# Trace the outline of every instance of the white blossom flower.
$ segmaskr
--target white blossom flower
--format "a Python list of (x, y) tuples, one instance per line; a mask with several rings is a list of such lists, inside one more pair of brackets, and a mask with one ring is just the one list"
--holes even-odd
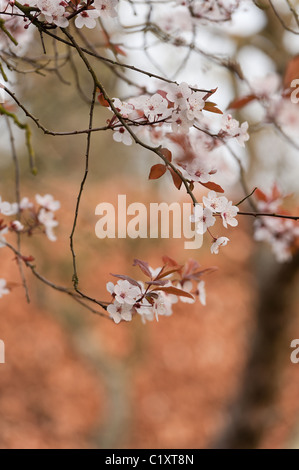
[(222, 246), (226, 246), (229, 240), (229, 238), (225, 237), (220, 237), (216, 239), (211, 246), (211, 253), (214, 254), (218, 254), (219, 252), (219, 248)]
[(215, 191), (209, 191), (208, 196), (208, 197), (203, 196), (203, 202), (205, 206), (205, 207), (209, 208), (212, 212), (222, 212), (225, 208), (227, 204), (228, 201), (226, 197), (222, 196), (218, 197)]
[(207, 230), (207, 228), (212, 226), (214, 225), (216, 220), (211, 210), (207, 208), (202, 208), (204, 207), (200, 204), (196, 204), (194, 208), (194, 211), (190, 218), (190, 221), (193, 222), (197, 223), (196, 230), (197, 234), (204, 234)]
[(128, 131), (123, 127), (118, 127), (120, 128), (116, 128), (113, 132), (113, 137), (114, 141), (119, 142), (121, 142), (127, 146), (132, 145), (132, 138)]
[(170, 316), (172, 313), (172, 304), (169, 298), (168, 299), (164, 292), (159, 292), (158, 297), (154, 299), (153, 300), (153, 311), (157, 321), (158, 321), (158, 319), (159, 315), (164, 316)]
[(18, 220), (14, 220), (16, 221), (11, 222), (11, 227), (14, 231), (19, 232), (20, 232), (24, 229), (24, 225)]
[(171, 118), (171, 122), (172, 130), (174, 133), (188, 133), (190, 128), (193, 124), (193, 122), (189, 120), (187, 116), (186, 111), (174, 111), (172, 114)]
[(96, 25), (97, 24), (96, 19), (100, 16), (100, 12), (98, 10), (94, 9), (90, 9), (80, 12), (76, 17), (75, 22), (75, 26), (80, 29), (84, 26), (85, 26), (89, 29), (93, 29)]
[(197, 288), (199, 299), (202, 305), (205, 306), (206, 304), (206, 296), (205, 283), (204, 281), (200, 281), (197, 286)]
[(168, 108), (168, 104), (167, 100), (163, 98), (160, 94), (157, 93), (152, 96), (146, 100), (144, 107), (144, 114), (148, 119), (151, 123), (152, 122), (159, 119), (163, 119), (168, 114), (169, 114)]
[(93, 6), (99, 11), (101, 18), (109, 18), (107, 17), (113, 18), (117, 16), (117, 12), (116, 7), (117, 9), (118, 0), (95, 0)]
[(0, 199), (0, 213), (1, 213), (6, 216), (10, 216), (14, 215), (18, 213), (18, 204), (16, 203), (10, 203), (6, 201), (2, 201), (1, 196)]
[(146, 323), (146, 321), (152, 321), (154, 318), (154, 312), (152, 304), (150, 303), (144, 298), (139, 304), (135, 305), (135, 309), (136, 311), (141, 317), (143, 323)]
[(207, 93), (199, 92), (193, 92), (191, 96), (189, 97), (188, 102), (187, 116), (189, 120), (193, 121), (196, 118), (201, 118), (202, 111), (205, 105), (205, 102), (203, 98), (206, 94)]
[(182, 82), (182, 83), (178, 85), (173, 83), (167, 85), (166, 89), (165, 90), (167, 93), (166, 97), (170, 102), (174, 103), (174, 108), (176, 109), (179, 107), (181, 111), (187, 108), (187, 100), (191, 95), (192, 91), (188, 84), (186, 82)]
[(1, 297), (2, 299), (3, 295), (9, 294), (10, 291), (9, 290), (7, 287), (7, 284), (5, 279), (1, 278), (0, 281), (0, 299)]
[(30, 202), (28, 197), (23, 197), (20, 202), (20, 210), (24, 210), (31, 209), (33, 207), (33, 203)]
[(227, 225), (230, 225), (234, 227), (238, 225), (238, 221), (235, 218), (239, 210), (240, 209), (236, 206), (232, 206), (232, 201), (228, 201), (226, 205), (226, 206), (221, 213), (221, 215), (224, 227), (227, 228)]
[(39, 211), (38, 218), (39, 222), (43, 225), (44, 225), (46, 234), (49, 240), (53, 242), (57, 240), (57, 238), (54, 234), (52, 229), (58, 225), (58, 220), (57, 222), (54, 218), (54, 213), (44, 208), (43, 208)]
[(60, 208), (60, 203), (59, 201), (55, 201), (52, 195), (48, 194), (47, 194), (44, 196), (42, 196), (38, 194), (36, 194), (35, 198), (37, 203), (46, 210), (54, 212)]
[[(177, 287), (180, 289), (185, 291), (189, 293), (193, 290), (193, 286), (192, 281), (186, 281), (182, 284), (183, 283), (178, 283)], [(181, 296), (180, 299), (181, 302), (185, 303), (192, 304), (195, 302), (195, 298), (191, 299), (193, 298), (185, 297)]]
[(248, 129), (248, 122), (246, 121), (241, 124), (241, 127), (239, 124), (239, 120), (238, 122), (235, 118), (234, 120), (231, 115), (227, 114), (222, 117), (222, 130), (228, 135), (232, 137), (236, 138), (237, 142), (243, 147), (245, 146), (245, 141), (249, 140), (249, 135), (247, 131)]
[(135, 113), (135, 108), (133, 104), (125, 102), (123, 102), (119, 99), (117, 98), (113, 98), (113, 103), (115, 108), (122, 116), (123, 117), (127, 119), (127, 118), (131, 118), (133, 113)]
[(132, 320), (132, 305), (129, 305), (125, 303), (120, 303), (116, 301), (112, 304), (108, 305), (107, 310), (107, 311), (114, 322), (118, 324), (121, 320), (130, 321)]
[(139, 287), (135, 286), (132, 285), (129, 281), (125, 280), (119, 280), (115, 286), (114, 288), (115, 300), (121, 304), (125, 303), (127, 304), (134, 305), (136, 301), (141, 294), (141, 291)]

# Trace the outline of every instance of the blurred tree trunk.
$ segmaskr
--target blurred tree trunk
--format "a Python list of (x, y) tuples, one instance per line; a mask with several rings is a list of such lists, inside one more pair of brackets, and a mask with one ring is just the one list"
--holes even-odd
[(291, 262), (278, 266), (269, 265), (266, 272), (261, 273), (264, 280), (260, 282), (259, 297), (257, 311), (257, 323), (247, 364), (243, 378), (240, 393), (232, 410), (230, 422), (213, 446), (214, 448), (249, 449), (257, 448), (268, 428), (272, 425), (276, 399), (279, 387), (283, 361), (290, 353), (288, 332), (292, 317), (292, 302), (296, 286), (296, 276), (299, 271), (299, 252)]

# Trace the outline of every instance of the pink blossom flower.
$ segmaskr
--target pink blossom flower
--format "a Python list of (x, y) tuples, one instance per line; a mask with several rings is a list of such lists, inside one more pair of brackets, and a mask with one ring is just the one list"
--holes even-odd
[(207, 93), (199, 92), (193, 92), (191, 96), (189, 97), (188, 102), (187, 116), (189, 120), (193, 121), (196, 118), (200, 119), (202, 114), (202, 111), (205, 105), (205, 100), (204, 102), (203, 98), (206, 94)]
[(76, 17), (75, 22), (75, 26), (80, 29), (84, 26), (85, 26), (89, 29), (93, 29), (96, 25), (97, 24), (96, 20), (100, 15), (99, 11), (95, 9), (89, 9), (81, 12)]
[(132, 320), (132, 305), (129, 305), (125, 303), (120, 303), (116, 301), (112, 304), (108, 305), (107, 310), (110, 316), (116, 324), (120, 323), (121, 320), (130, 321)]
[(196, 204), (194, 208), (194, 212), (191, 216), (190, 218), (191, 222), (195, 222), (197, 224), (196, 231), (199, 234), (203, 234), (207, 231), (208, 227), (210, 227), (214, 225), (216, 220), (211, 210), (207, 208), (203, 208), (202, 204)]
[(119, 280), (115, 286), (114, 288), (114, 292), (116, 301), (122, 304), (126, 303), (127, 304), (133, 305), (141, 294), (141, 291), (139, 287), (135, 286), (132, 285), (129, 281), (125, 280)]
[(212, 212), (222, 212), (225, 208), (227, 204), (228, 201), (226, 197), (222, 196), (218, 197), (215, 191), (209, 191), (208, 196), (208, 197), (203, 196), (203, 202), (205, 206), (205, 207), (209, 208)]
[(118, 142), (122, 142), (123, 144), (128, 146), (131, 145), (132, 145), (132, 140), (131, 136), (127, 130), (123, 127), (118, 127), (120, 128), (116, 128), (113, 132), (113, 137), (114, 141)]
[(144, 107), (144, 113), (150, 122), (152, 122), (159, 119), (163, 119), (168, 114), (169, 114), (168, 108), (168, 104), (167, 100), (163, 98), (160, 94), (157, 93), (152, 96), (146, 100)]
[(226, 205), (226, 206), (221, 213), (221, 215), (224, 227), (227, 228), (227, 225), (230, 225), (234, 227), (238, 225), (238, 221), (235, 218), (239, 210), (240, 209), (236, 206), (232, 206), (232, 201), (228, 201)]
[(185, 82), (180, 83), (179, 85), (172, 83), (168, 85), (167, 86), (165, 90), (167, 93), (166, 97), (170, 102), (174, 103), (174, 108), (176, 109), (179, 107), (181, 111), (187, 108), (187, 100), (191, 95), (192, 91), (188, 84)]

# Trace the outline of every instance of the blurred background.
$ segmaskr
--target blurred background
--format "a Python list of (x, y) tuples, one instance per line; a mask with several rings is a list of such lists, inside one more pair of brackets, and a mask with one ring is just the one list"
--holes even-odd
[[(89, 178), (83, 196), (75, 241), (81, 289), (93, 298), (110, 300), (105, 287), (114, 272), (137, 276), (132, 264), (134, 257), (149, 261), (153, 268), (160, 266), (162, 256), (167, 255), (182, 263), (192, 256), (204, 267), (217, 266), (218, 270), (206, 276), (207, 306), (176, 304), (173, 316), (143, 325), (137, 317), (133, 322), (116, 325), (84, 310), (69, 298), (42, 285), (25, 271), (32, 303), (27, 304), (21, 283), (17, 264), (8, 250), (1, 250), (0, 276), (7, 279), (13, 292), (0, 300), (0, 337), (6, 345), (6, 364), (0, 364), (0, 448), (186, 448), (299, 448), (299, 366), (290, 362), (290, 342), (299, 336), (298, 254), (291, 262), (281, 265), (275, 261), (269, 247), (253, 242), (252, 220), (239, 218), (239, 228), (225, 232), (232, 242), (216, 257), (210, 254), (209, 242), (197, 251), (184, 250), (183, 240), (147, 239), (99, 240), (95, 234), (95, 207), (102, 202), (117, 202), (117, 194), (126, 194), (128, 202), (188, 201), (184, 195), (162, 181), (148, 182), (148, 170), (157, 161), (154, 156), (135, 146), (128, 147), (114, 142), (110, 131), (93, 135)], [(51, 194), (60, 201), (58, 239), (53, 245), (43, 236), (28, 238), (23, 245), (23, 253), (34, 256), (39, 272), (49, 279), (66, 286), (71, 286), (72, 270), (69, 242), (77, 194), (84, 169), (85, 136), (61, 137), (46, 136), (32, 127), (38, 171), (37, 177), (30, 174), (23, 133), (15, 133), (22, 174), (21, 195), (33, 198), (35, 194)], [(251, 2), (245, 2), (246, 7), (230, 29), (203, 28), (201, 40), (213, 53), (222, 52), (241, 63), (246, 78), (263, 77), (275, 71), (282, 78), (291, 58), (299, 52), (298, 42), (286, 32), (271, 9), (260, 10)], [(23, 75), (16, 85), (23, 101), (48, 129), (60, 130), (85, 129), (88, 122), (88, 106), (79, 96), (78, 89), (68, 84), (74, 79), (71, 69), (61, 68), (64, 80), (50, 73)], [(277, 179), (285, 193), (291, 192), (298, 203), (299, 152), (270, 127), (254, 134), (240, 158), (247, 170), (247, 183), (252, 189), (257, 185), (266, 192)], [(214, 99), (222, 110), (241, 90), (228, 70), (214, 66), (198, 55), (192, 55), (185, 69), (179, 72), (175, 79), (211, 88), (220, 86)], [(14, 180), (6, 131), (1, 117), (0, 193), (5, 200), (14, 200)], [(238, 165), (224, 152), (220, 157), (224, 163), (218, 181), (236, 202), (243, 197), (239, 182)], [(100, 78), (109, 90), (110, 96), (125, 96), (128, 90), (102, 63), (93, 62)], [(182, 59), (169, 51), (178, 50), (164, 43), (155, 54), (165, 66), (176, 70)], [(127, 60), (154, 71), (155, 66), (148, 57), (140, 57), (127, 49)], [(253, 122), (260, 112), (254, 103), (236, 117)], [(94, 125), (102, 126), (111, 115), (107, 109), (97, 106)], [(90, 79), (74, 58), (79, 71), (82, 91), (90, 95)], [(156, 82), (134, 76), (140, 83), (155, 88)], [(289, 20), (289, 12), (278, 2), (283, 18)], [(39, 45), (37, 40), (31, 53), (37, 53)], [(115, 42), (120, 38), (118, 31), (113, 31)], [(199, 198), (205, 193), (197, 188), (196, 194)], [(121, 8), (129, 8), (121, 2)]]

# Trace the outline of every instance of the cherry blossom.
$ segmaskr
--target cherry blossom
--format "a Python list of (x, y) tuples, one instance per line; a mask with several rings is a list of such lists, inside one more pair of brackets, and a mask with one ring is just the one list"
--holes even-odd
[(128, 131), (123, 127), (118, 127), (120, 128), (116, 128), (113, 133), (113, 137), (114, 141), (118, 142), (122, 142), (123, 144), (128, 146), (132, 145), (132, 138)]
[(75, 26), (80, 29), (84, 26), (85, 26), (89, 29), (93, 29), (96, 25), (96, 18), (100, 17), (100, 13), (98, 10), (94, 9), (89, 9), (81, 12), (76, 17), (75, 22)]
[(24, 229), (24, 225), (18, 220), (14, 220), (16, 221), (11, 222), (11, 227), (14, 231), (19, 232), (23, 231)]
[(20, 202), (20, 203), (19, 207), (21, 211), (24, 210), (31, 209), (33, 207), (33, 203), (31, 203), (28, 197), (23, 197)]
[(6, 201), (2, 201), (1, 196), (0, 198), (0, 213), (6, 216), (11, 216), (17, 214), (18, 210), (18, 204), (16, 203), (10, 203)]
[(254, 239), (257, 241), (264, 241), (270, 244), (277, 261), (282, 262), (290, 260), (292, 256), (292, 249), (299, 237), (299, 228), (295, 221), (286, 219), (268, 218), (263, 217), (259, 220), (255, 221), (254, 228), (255, 228), (254, 235)]
[(186, 111), (185, 110), (183, 111), (176, 111), (172, 113), (171, 120), (172, 131), (175, 133), (188, 133), (190, 128), (191, 126), (192, 128), (193, 122), (188, 119)]
[(199, 234), (204, 234), (207, 230), (207, 229), (215, 224), (216, 220), (211, 210), (207, 208), (202, 208), (204, 207), (200, 204), (196, 204), (194, 208), (194, 211), (190, 218), (191, 222), (195, 222), (197, 224), (196, 228), (196, 232)]
[(113, 18), (117, 16), (117, 10), (118, 0), (95, 0), (94, 3), (95, 8), (99, 11), (101, 17), (104, 18), (109, 18), (107, 17)]
[(53, 212), (57, 211), (60, 207), (60, 203), (59, 201), (55, 201), (52, 195), (48, 194), (47, 193), (44, 197), (38, 194), (35, 197), (36, 201), (40, 206), (49, 211), (53, 211)]
[(229, 238), (225, 237), (220, 237), (216, 239), (215, 240), (211, 246), (211, 253), (214, 254), (218, 254), (219, 252), (219, 248), (222, 246), (226, 246), (229, 240)]
[(202, 305), (205, 306), (206, 306), (206, 294), (205, 285), (205, 281), (201, 280), (197, 285), (197, 294)]
[(2, 298), (4, 294), (5, 295), (10, 293), (10, 291), (7, 287), (7, 283), (5, 279), (1, 278), (0, 281), (0, 298)]
[(139, 287), (135, 286), (132, 285), (129, 281), (125, 280), (119, 280), (115, 286), (114, 288), (115, 300), (121, 304), (127, 303), (126, 304), (134, 305), (136, 301), (141, 294), (141, 291)]
[(240, 127), (239, 120), (238, 122), (235, 118), (234, 120), (231, 115), (229, 114), (228, 114), (223, 116), (222, 121), (222, 127), (223, 134), (220, 133), (221, 136), (230, 136), (235, 138), (239, 144), (243, 147), (245, 146), (245, 141), (249, 140), (248, 127), (248, 122), (243, 122)]
[(167, 100), (163, 98), (160, 94), (157, 93), (152, 96), (146, 100), (144, 108), (144, 113), (150, 122), (166, 117), (168, 109), (168, 104)]
[(239, 212), (239, 208), (237, 206), (233, 206), (231, 201), (227, 201), (227, 203), (223, 210), (222, 209), (221, 215), (224, 227), (227, 228), (227, 225), (231, 225), (233, 227), (237, 226), (238, 222), (236, 218), (235, 218), (238, 212)]
[(188, 84), (185, 82), (183, 82), (178, 85), (173, 83), (169, 84), (165, 89), (167, 93), (166, 97), (169, 101), (173, 103), (175, 109), (180, 108), (180, 110), (183, 110), (187, 108), (187, 100), (191, 95), (192, 91)]
[(67, 14), (63, 5), (65, 3), (58, 0), (37, 0), (36, 5), (44, 16), (45, 16), (45, 20), (49, 23), (53, 23), (58, 26), (63, 28), (67, 27), (69, 23), (66, 17)]
[(53, 228), (57, 226), (59, 222), (54, 219), (54, 213), (44, 208), (42, 208), (39, 212), (38, 216), (38, 220), (43, 226), (44, 224), (45, 232), (49, 240), (53, 242), (57, 240), (57, 238), (53, 232)]
[(187, 114), (188, 119), (192, 121), (196, 118), (200, 119), (202, 111), (205, 105), (205, 101), (203, 99), (206, 94), (207, 93), (199, 92), (195, 92), (189, 97), (188, 101), (188, 105)]
[[(191, 293), (193, 289), (193, 285), (192, 281), (186, 281), (182, 283), (179, 283), (177, 287), (189, 293)], [(184, 303), (192, 304), (195, 303), (195, 298), (184, 297), (180, 297), (180, 300)]]
[(116, 324), (121, 323), (119, 322), (123, 320), (127, 321), (131, 321), (132, 319), (132, 305), (131, 305), (124, 303), (120, 303), (116, 301), (114, 303), (107, 306), (107, 312), (108, 312), (110, 316)]
[(225, 209), (228, 201), (226, 197), (222, 196), (218, 197), (215, 191), (209, 191), (208, 196), (208, 197), (203, 196), (203, 203), (205, 207), (209, 209), (213, 212), (223, 212)]

